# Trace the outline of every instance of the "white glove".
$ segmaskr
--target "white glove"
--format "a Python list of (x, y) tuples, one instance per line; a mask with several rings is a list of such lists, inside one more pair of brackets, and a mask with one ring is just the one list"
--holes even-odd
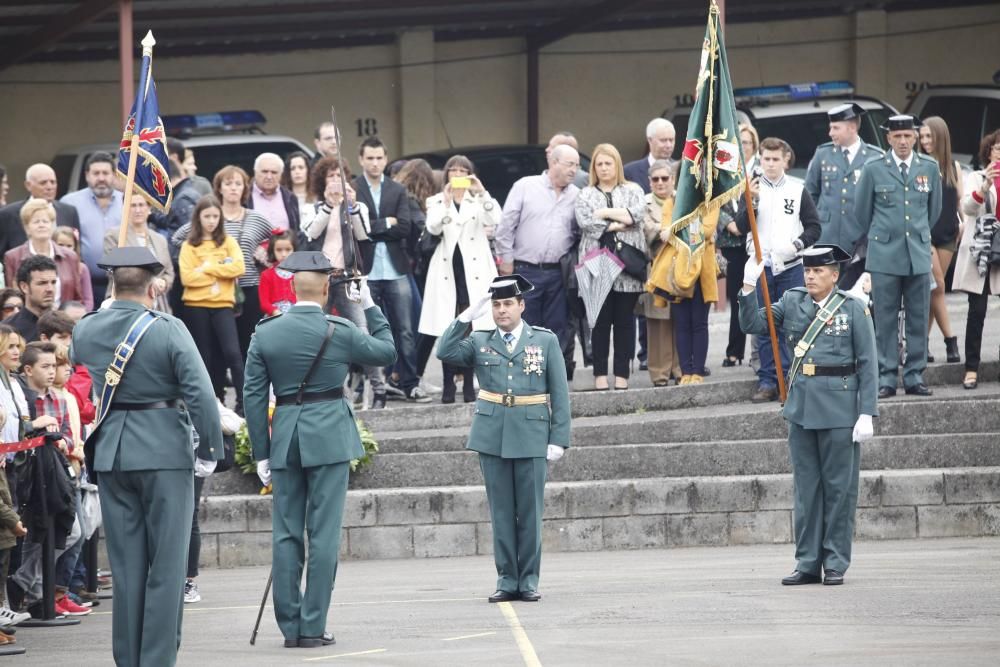
[(748, 259), (744, 271), (744, 276), (743, 281), (744, 285), (756, 286), (759, 276), (764, 272), (764, 265), (757, 263), (755, 256), (751, 255)]
[(554, 444), (548, 444), (547, 449), (546, 460), (551, 461), (557, 461), (564, 455), (565, 448)]
[(491, 295), (487, 295), (458, 315), (458, 320), (464, 323), (469, 323), (486, 315), (490, 310), (492, 299)]
[(360, 303), (364, 310), (375, 306), (375, 303), (371, 295), (369, 285), (368, 287), (367, 278), (363, 278), (360, 282), (360, 288), (355, 287), (352, 283), (352, 288), (358, 290)]
[(777, 257), (784, 264), (786, 264), (793, 260), (798, 254), (798, 250), (792, 241), (782, 244), (777, 247), (772, 249), (772, 258)]
[(208, 461), (196, 458), (194, 469), (194, 473), (196, 477), (203, 478), (207, 477), (213, 473), (217, 465), (217, 461)]
[(874, 434), (873, 424), (871, 415), (861, 414), (858, 419), (854, 427), (852, 437), (853, 441), (859, 443), (865, 442), (873, 438)]
[(270, 466), (269, 459), (264, 459), (257, 462), (257, 473), (261, 483), (265, 486), (270, 485), (272, 476)]

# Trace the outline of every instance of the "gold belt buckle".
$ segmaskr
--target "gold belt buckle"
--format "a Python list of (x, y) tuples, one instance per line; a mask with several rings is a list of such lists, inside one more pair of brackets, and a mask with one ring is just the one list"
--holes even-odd
[(506, 407), (513, 407), (515, 404), (515, 396), (511, 394), (503, 394), (502, 404)]
[(808, 376), (814, 376), (816, 372), (816, 365), (807, 363), (802, 365), (802, 374)]

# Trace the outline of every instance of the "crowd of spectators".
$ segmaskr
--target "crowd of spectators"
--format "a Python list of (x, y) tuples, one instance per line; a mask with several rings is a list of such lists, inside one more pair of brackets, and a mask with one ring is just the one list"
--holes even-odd
[[(56, 174), (48, 165), (34, 164), (25, 173), (26, 199), (6, 203), (8, 174), (0, 166), (0, 249), (5, 287), (0, 293), (0, 423), (6, 443), (36, 431), (55, 431), (63, 436), (54, 450), (76, 499), (65, 515), (64, 545), (57, 552), (57, 612), (86, 615), (93, 593), (82, 588), (80, 502), (87, 474), (80, 475), (81, 445), (94, 416), (89, 376), (69, 364), (65, 347), (74, 322), (108, 298), (107, 274), (96, 266), (103, 251), (120, 242), (148, 247), (165, 267), (156, 280), (157, 308), (180, 317), (192, 332), (221, 401), (230, 385), (235, 391), (234, 418), (242, 414), (243, 365), (252, 332), (260, 319), (285, 313), (297, 300), (280, 262), (297, 248), (322, 251), (335, 269), (326, 309), (365, 327), (363, 311), (349, 296), (350, 280), (365, 274), (373, 297), (389, 321), (399, 356), (395, 366), (354, 368), (350, 380), (355, 404), (382, 410), (393, 399), (419, 403), (476, 399), (472, 370), (443, 365), (440, 388), (423, 378), (436, 341), (457, 314), (482, 297), (496, 275), (519, 273), (535, 286), (525, 297), (525, 320), (558, 335), (572, 380), (578, 340), (598, 390), (626, 389), (635, 370), (648, 371), (654, 386), (699, 383), (710, 373), (708, 312), (724, 293), (732, 311), (723, 367), (743, 364), (748, 340), (739, 329), (735, 298), (751, 246), (747, 205), (740, 198), (689, 224), (685, 233), (706, 247), (691, 286), (658, 306), (646, 290), (646, 269), (629, 260), (601, 291), (577, 278), (577, 266), (600, 251), (638, 253), (647, 263), (662, 253), (678, 252), (671, 214), (681, 166), (671, 158), (678, 137), (671, 122), (657, 117), (646, 126), (647, 155), (626, 163), (615, 146), (602, 142), (592, 151), (589, 172), (581, 172), (578, 142), (571, 132), (556, 132), (546, 148), (547, 170), (518, 179), (503, 202), (496, 200), (468, 157), (454, 154), (439, 172), (422, 159), (389, 163), (388, 147), (375, 137), (364, 140), (357, 156), (342, 155), (331, 123), (320, 124), (315, 133), (316, 156), (259, 154), (251, 174), (232, 164), (206, 178), (198, 175), (194, 154), (175, 138), (167, 141), (174, 203), (168, 214), (153, 212), (145, 199), (134, 196), (122, 230), (123, 195), (116, 187), (115, 156), (99, 152), (86, 159), (86, 187), (56, 200)], [(948, 128), (940, 118), (926, 119), (919, 144), (941, 164), (945, 207), (933, 233), (935, 287), (931, 321), (943, 332), (949, 363), (960, 359), (943, 300), (944, 276), (954, 261), (954, 287), (969, 293), (965, 386), (975, 388), (988, 295), (1000, 293), (1000, 268), (988, 262), (1000, 169), (1000, 130), (985, 136), (979, 161), (987, 167), (966, 177), (951, 157)], [(742, 125), (740, 141), (766, 267), (764, 273), (772, 300), (804, 282), (799, 252), (819, 240), (823, 214), (801, 180), (785, 173), (793, 159), (787, 142)], [(0, 629), (17, 621), (39, 600), (39, 559), (31, 529), (32, 499), (19, 494), (27, 455), (4, 456), (5, 475), (0, 475), (0, 577), (7, 575), (8, 602), (0, 613)], [(753, 401), (775, 399), (776, 371), (769, 341), (750, 340), (758, 381)], [(486, 330), (494, 325), (488, 316), (472, 326)], [(788, 368), (787, 348), (781, 347), (783, 367)]]

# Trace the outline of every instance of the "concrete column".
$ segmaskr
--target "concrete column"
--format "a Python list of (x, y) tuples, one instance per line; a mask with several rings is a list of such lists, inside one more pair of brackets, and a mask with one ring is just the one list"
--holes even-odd
[(400, 154), (390, 155), (390, 159), (410, 153), (434, 148), (436, 113), (435, 88), (435, 69), (433, 64), (423, 65), (411, 65), (415, 63), (430, 63), (434, 57), (434, 35), (432, 30), (420, 30), (401, 33), (399, 40), (400, 86)]
[(865, 10), (854, 13), (854, 40), (852, 78), (856, 91), (885, 100), (889, 96), (888, 75), (888, 39), (884, 37), (867, 37), (871, 35), (883, 35), (889, 30), (887, 12), (882, 10)]

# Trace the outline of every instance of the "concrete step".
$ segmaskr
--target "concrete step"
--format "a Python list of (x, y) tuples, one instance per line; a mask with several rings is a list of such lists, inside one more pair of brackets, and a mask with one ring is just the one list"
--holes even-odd
[[(572, 423), (571, 446), (576, 447), (625, 443), (693, 442), (743, 438), (765, 439), (788, 433), (777, 403), (758, 404), (738, 403), (678, 410), (648, 411), (640, 407), (630, 415), (613, 415), (575, 418)], [(1000, 431), (1000, 384), (983, 382), (974, 399), (960, 388), (939, 389), (940, 397), (898, 397), (881, 402), (876, 428), (878, 434), (895, 435), (909, 433), (958, 433)], [(469, 426), (376, 432), (381, 454), (447, 451), (458, 451), (465, 448), (469, 432)]]
[[(748, 402), (756, 384), (755, 375), (747, 368), (740, 379), (732, 379), (731, 374), (709, 377), (703, 385), (632, 389), (625, 391), (600, 392), (582, 391), (571, 392), (571, 409), (574, 417), (633, 414), (638, 411), (677, 410), (718, 405), (729, 405)], [(464, 426), (470, 424), (473, 408), (472, 404), (441, 405), (437, 403), (421, 405), (390, 402), (389, 409), (357, 411), (358, 416), (377, 434), (381, 432), (437, 429)], [(929, 366), (924, 378), (930, 386), (938, 387), (960, 385), (964, 372), (963, 364), (938, 364)], [(983, 381), (995, 381), (1000, 370), (1000, 362), (989, 362), (981, 364), (980, 377)]]
[[(791, 542), (792, 479), (788, 474), (717, 477), (668, 477), (548, 483), (542, 543), (546, 551), (562, 551)], [(345, 511), (341, 557), (349, 559), (455, 556), (492, 553), (492, 538), (484, 489), (480, 485), (468, 486), (365, 490), (349, 490)], [(1000, 535), (1000, 466), (909, 470), (863, 470), (856, 529), (858, 539), (892, 539)], [(252, 496), (219, 496), (206, 498), (201, 505), (202, 566), (265, 565), (271, 563), (271, 497)]]
[[(723, 476), (747, 474), (770, 474), (790, 472), (787, 439), (733, 440), (661, 443), (592, 445), (572, 449), (557, 463), (549, 466), (550, 479), (554, 481), (586, 481), (675, 476)], [(954, 466), (1000, 466), (1000, 427), (994, 431), (982, 433), (880, 436), (863, 446), (862, 467), (868, 469), (934, 468)], [(464, 450), (452, 452), (381, 454), (367, 467), (352, 477), (351, 488), (379, 489), (449, 485), (474, 485), (483, 483), (477, 453)]]

